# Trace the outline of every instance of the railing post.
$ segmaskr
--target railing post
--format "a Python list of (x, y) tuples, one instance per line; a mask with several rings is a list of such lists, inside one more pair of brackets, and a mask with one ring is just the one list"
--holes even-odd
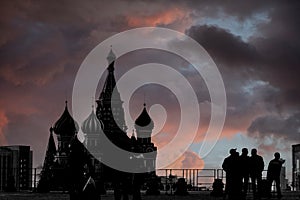
[(190, 171), (190, 185), (192, 185), (192, 169), (188, 170)]
[(196, 171), (196, 185), (198, 191), (198, 168)]
[(214, 171), (214, 180), (216, 177), (216, 169), (212, 170)]
[(165, 189), (165, 194), (167, 194), (168, 178), (168, 171), (166, 168), (165, 173), (166, 173), (165, 176), (166, 179), (165, 182), (166, 180), (165, 184), (166, 182)]
[(193, 173), (193, 181), (192, 185), (194, 188), (195, 182), (195, 171), (196, 170), (192, 169)]
[(173, 190), (172, 186), (173, 182), (172, 177), (172, 169), (170, 169), (170, 193), (172, 196), (172, 188)]
[(224, 170), (222, 168), (222, 181), (224, 178)]

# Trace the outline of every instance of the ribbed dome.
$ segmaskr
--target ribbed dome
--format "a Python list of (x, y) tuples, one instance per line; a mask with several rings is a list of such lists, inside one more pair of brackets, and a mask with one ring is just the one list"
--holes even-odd
[(88, 117), (82, 124), (81, 130), (82, 128), (83, 133), (88, 134), (98, 134), (100, 133), (102, 129), (102, 125), (100, 121), (98, 119), (95, 113), (94, 114), (94, 110), (93, 109), (91, 113)]
[(153, 122), (152, 120), (147, 112), (145, 103), (144, 106), (143, 110), (139, 116), (135, 121), (135, 124), (139, 126), (139, 127), (143, 127), (151, 129), (153, 129), (154, 125), (153, 126)]
[(61, 116), (54, 125), (53, 129), (55, 133), (55, 134), (59, 135), (68, 136), (72, 136), (77, 132), (78, 132), (79, 127), (77, 123), (72, 117), (69, 112), (67, 106), (67, 100), (66, 103), (65, 109), (62, 115)]

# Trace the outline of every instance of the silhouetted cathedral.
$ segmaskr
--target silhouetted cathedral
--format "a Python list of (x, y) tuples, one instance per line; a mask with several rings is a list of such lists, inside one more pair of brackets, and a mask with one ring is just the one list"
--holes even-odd
[[(90, 114), (81, 125), (81, 129), (85, 136), (84, 145), (89, 150), (91, 160), (92, 168), (89, 169), (95, 180), (100, 182), (107, 181), (107, 176), (111, 172), (108, 167), (101, 163), (101, 159), (105, 154), (101, 147), (101, 138), (103, 133), (112, 143), (125, 150), (140, 154), (154, 152), (149, 156), (142, 156), (142, 161), (143, 165), (138, 167), (143, 167), (151, 176), (155, 176), (156, 156), (157, 149), (151, 141), (151, 136), (154, 125), (146, 109), (145, 103), (141, 113), (135, 121), (135, 127), (136, 137), (133, 131), (131, 138), (126, 134), (127, 128), (125, 121), (124, 110), (122, 104), (121, 96), (117, 89), (114, 74), (114, 65), (116, 57), (111, 49), (107, 57), (108, 63), (108, 74), (98, 100), (96, 101), (97, 107), (95, 113), (93, 106)], [(57, 189), (65, 190), (64, 186), (69, 184), (67, 175), (69, 169), (72, 164), (70, 160), (70, 146), (74, 140), (78, 141), (77, 135), (79, 128), (77, 122), (73, 119), (68, 110), (68, 106), (66, 101), (65, 110), (61, 116), (50, 130), (50, 135), (40, 182), (39, 183), (40, 187), (47, 185), (48, 190)], [(56, 149), (53, 137), (54, 132), (57, 137), (58, 145)]]

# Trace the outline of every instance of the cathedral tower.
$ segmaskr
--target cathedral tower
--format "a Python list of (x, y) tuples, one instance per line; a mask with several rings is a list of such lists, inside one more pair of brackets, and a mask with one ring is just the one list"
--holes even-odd
[(117, 89), (114, 74), (114, 65), (116, 57), (111, 49), (107, 57), (108, 65), (109, 65), (107, 69), (108, 73), (106, 80), (104, 84), (103, 89), (97, 102), (97, 107), (96, 114), (99, 120), (103, 121), (104, 129), (105, 134), (112, 134), (120, 131), (125, 132), (127, 129), (125, 122), (124, 111), (122, 106), (123, 102), (121, 99), (120, 94)]
[(67, 100), (66, 102), (65, 109), (62, 115), (61, 116), (54, 125), (53, 130), (56, 135), (57, 135), (58, 145), (57, 154), (56, 156), (58, 163), (62, 165), (62, 166), (66, 166), (69, 152), (69, 147), (68, 149), (71, 140), (76, 134), (77, 133), (79, 128), (77, 122), (73, 119), (68, 110), (67, 104)]
[(153, 122), (148, 113), (146, 109), (146, 104), (144, 104), (144, 107), (141, 113), (135, 121), (135, 126), (137, 137), (137, 148), (140, 153), (150, 153), (148, 154), (144, 154), (144, 166), (148, 172), (155, 171), (156, 167), (156, 165), (157, 147), (155, 147), (151, 140), (151, 136), (154, 126)]

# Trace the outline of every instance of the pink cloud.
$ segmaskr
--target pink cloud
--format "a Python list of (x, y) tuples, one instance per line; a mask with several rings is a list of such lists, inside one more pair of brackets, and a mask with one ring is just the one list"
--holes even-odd
[(154, 13), (149, 14), (151, 15), (145, 15), (135, 16), (129, 15), (125, 18), (127, 18), (128, 26), (131, 27), (152, 26), (167, 25), (174, 24), (175, 22), (179, 24), (179, 27), (177, 24), (177, 29), (181, 31), (184, 31), (191, 23), (191, 18), (189, 17), (189, 13), (187, 9), (175, 7), (170, 7), (172, 8), (167, 9), (162, 12)]
[(204, 161), (195, 153), (191, 151), (186, 151), (185, 153), (174, 162), (167, 167), (167, 168), (178, 169), (203, 169), (204, 167)]
[(9, 121), (8, 120), (8, 119), (3, 110), (0, 110), (0, 145), (4, 145), (7, 144), (5, 136), (4, 131), (3, 129), (5, 128)]

